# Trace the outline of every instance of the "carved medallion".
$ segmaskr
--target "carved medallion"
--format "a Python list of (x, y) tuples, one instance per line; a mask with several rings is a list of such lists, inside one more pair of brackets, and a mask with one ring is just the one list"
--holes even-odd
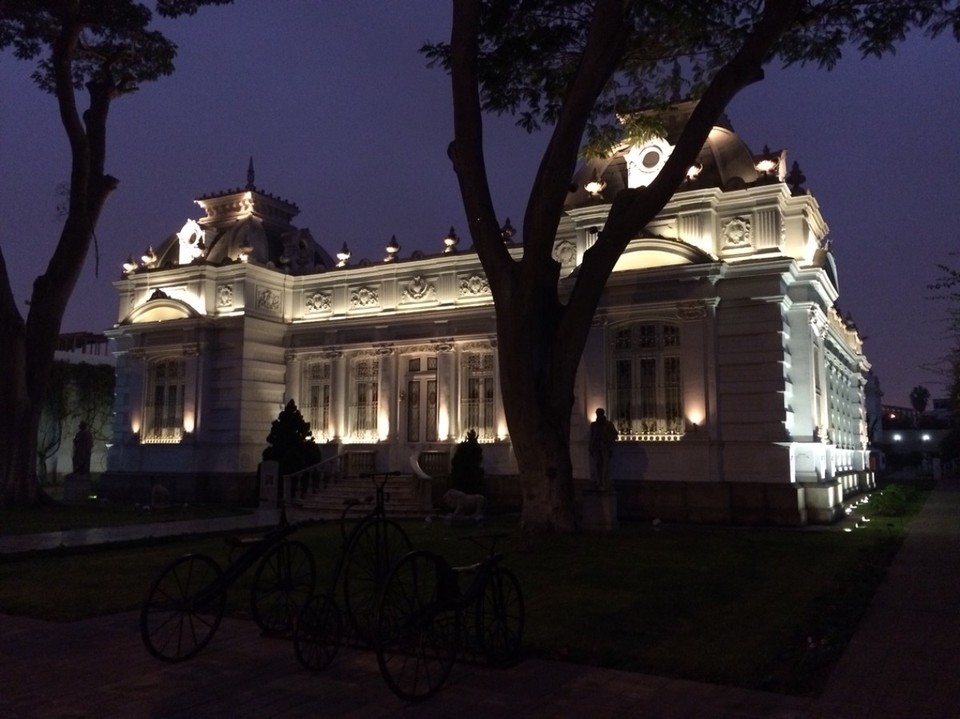
[(401, 295), (401, 302), (418, 302), (436, 299), (436, 288), (434, 284), (426, 281), (420, 275), (414, 277), (403, 291)]
[(363, 287), (352, 290), (351, 295), (351, 303), (353, 307), (370, 307), (379, 305), (379, 298), (378, 291), (373, 288)]
[(258, 296), (256, 305), (258, 309), (263, 309), (271, 311), (280, 311), (281, 298), (279, 292), (278, 292), (268, 288), (261, 291)]
[(233, 295), (234, 291), (232, 285), (224, 284), (217, 287), (217, 303), (218, 307), (223, 307), (228, 308), (233, 306)]
[(488, 281), (483, 275), (474, 275), (469, 277), (461, 278), (459, 284), (459, 292), (460, 296), (474, 296), (484, 294), (489, 294), (490, 290)]
[(308, 312), (315, 312), (330, 311), (332, 304), (332, 298), (330, 294), (317, 291), (312, 293), (307, 293), (305, 300), (305, 307)]
[(740, 246), (749, 244), (751, 237), (751, 223), (749, 219), (738, 215), (722, 224), (722, 235), (728, 245)]

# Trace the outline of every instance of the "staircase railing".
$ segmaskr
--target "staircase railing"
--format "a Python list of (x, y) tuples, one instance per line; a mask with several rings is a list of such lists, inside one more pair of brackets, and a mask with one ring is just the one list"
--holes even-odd
[(301, 503), (305, 497), (318, 492), (341, 474), (341, 455), (334, 455), (315, 464), (295, 472), (283, 475), (282, 480), (282, 487), (283, 495), (289, 503)]

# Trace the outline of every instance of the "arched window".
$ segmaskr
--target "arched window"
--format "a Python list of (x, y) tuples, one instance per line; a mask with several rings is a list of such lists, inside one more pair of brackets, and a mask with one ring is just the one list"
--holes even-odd
[(330, 361), (319, 361), (308, 364), (305, 370), (305, 387), (306, 393), (302, 405), (305, 409), (306, 418), (310, 425), (312, 435), (315, 441), (320, 442), (329, 441), (332, 437), (332, 428), (331, 405), (332, 398), (331, 365)]
[(184, 358), (161, 358), (151, 361), (148, 371), (148, 385), (145, 397), (145, 425), (142, 437), (144, 442), (178, 442), (182, 437), (184, 429), (183, 424), (186, 368)]
[(608, 416), (615, 423), (621, 439), (670, 439), (679, 437), (684, 430), (681, 384), (680, 334), (678, 325), (664, 322), (645, 322), (613, 327), (610, 337), (610, 375), (608, 405)]
[(378, 441), (378, 401), (379, 379), (379, 363), (376, 357), (362, 357), (354, 360), (352, 367), (351, 428), (354, 439), (358, 441)]
[(494, 367), (495, 357), (493, 351), (466, 352), (462, 358), (462, 374), (461, 423), (463, 431), (476, 430), (479, 439), (491, 441), (496, 438), (495, 403), (495, 384)]

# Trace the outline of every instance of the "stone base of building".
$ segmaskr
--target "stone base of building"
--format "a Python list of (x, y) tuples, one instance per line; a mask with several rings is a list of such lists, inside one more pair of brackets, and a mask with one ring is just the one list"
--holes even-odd
[(699, 523), (764, 525), (773, 526), (803, 526), (810, 521), (807, 511), (804, 488), (793, 484), (756, 483), (740, 482), (720, 483), (644, 481), (640, 482), (616, 482), (621, 518)]
[(221, 504), (256, 507), (258, 503), (259, 489), (256, 473), (205, 473), (193, 474), (150, 472), (127, 473), (123, 472), (106, 472), (101, 477), (98, 495), (112, 501), (138, 502), (144, 504), (150, 504), (154, 485), (160, 484), (168, 490), (171, 504), (217, 503)]

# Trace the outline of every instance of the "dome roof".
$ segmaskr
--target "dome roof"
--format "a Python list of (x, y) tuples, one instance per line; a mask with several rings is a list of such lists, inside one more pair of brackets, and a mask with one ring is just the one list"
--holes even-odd
[[(566, 206), (571, 208), (594, 203), (600, 199), (609, 203), (621, 189), (644, 186), (653, 180), (669, 156), (695, 104), (690, 102), (681, 104), (663, 118), (666, 131), (665, 136), (634, 144), (623, 144), (610, 157), (590, 159), (576, 172)], [(678, 191), (716, 187), (726, 191), (782, 179), (785, 160), (785, 152), (771, 152), (765, 148), (761, 155), (755, 155), (741, 138), (733, 131), (725, 117), (721, 117), (718, 125), (714, 126), (697, 158), (698, 174), (686, 180)], [(757, 168), (758, 161), (765, 158), (772, 160), (774, 169), (768, 173), (760, 173)], [(600, 181), (603, 188), (599, 196), (593, 195), (584, 188), (591, 180)]]
[(295, 227), (290, 221), (300, 212), (295, 204), (258, 190), (250, 181), (246, 187), (200, 197), (196, 201), (207, 213), (200, 221), (188, 219), (181, 230), (166, 237), (153, 252), (152, 247), (145, 256), (154, 258), (142, 266), (147, 269), (164, 269), (196, 263), (221, 264), (242, 261), (278, 268), (293, 274), (303, 274), (333, 267), (336, 262), (313, 238), (308, 229)]

